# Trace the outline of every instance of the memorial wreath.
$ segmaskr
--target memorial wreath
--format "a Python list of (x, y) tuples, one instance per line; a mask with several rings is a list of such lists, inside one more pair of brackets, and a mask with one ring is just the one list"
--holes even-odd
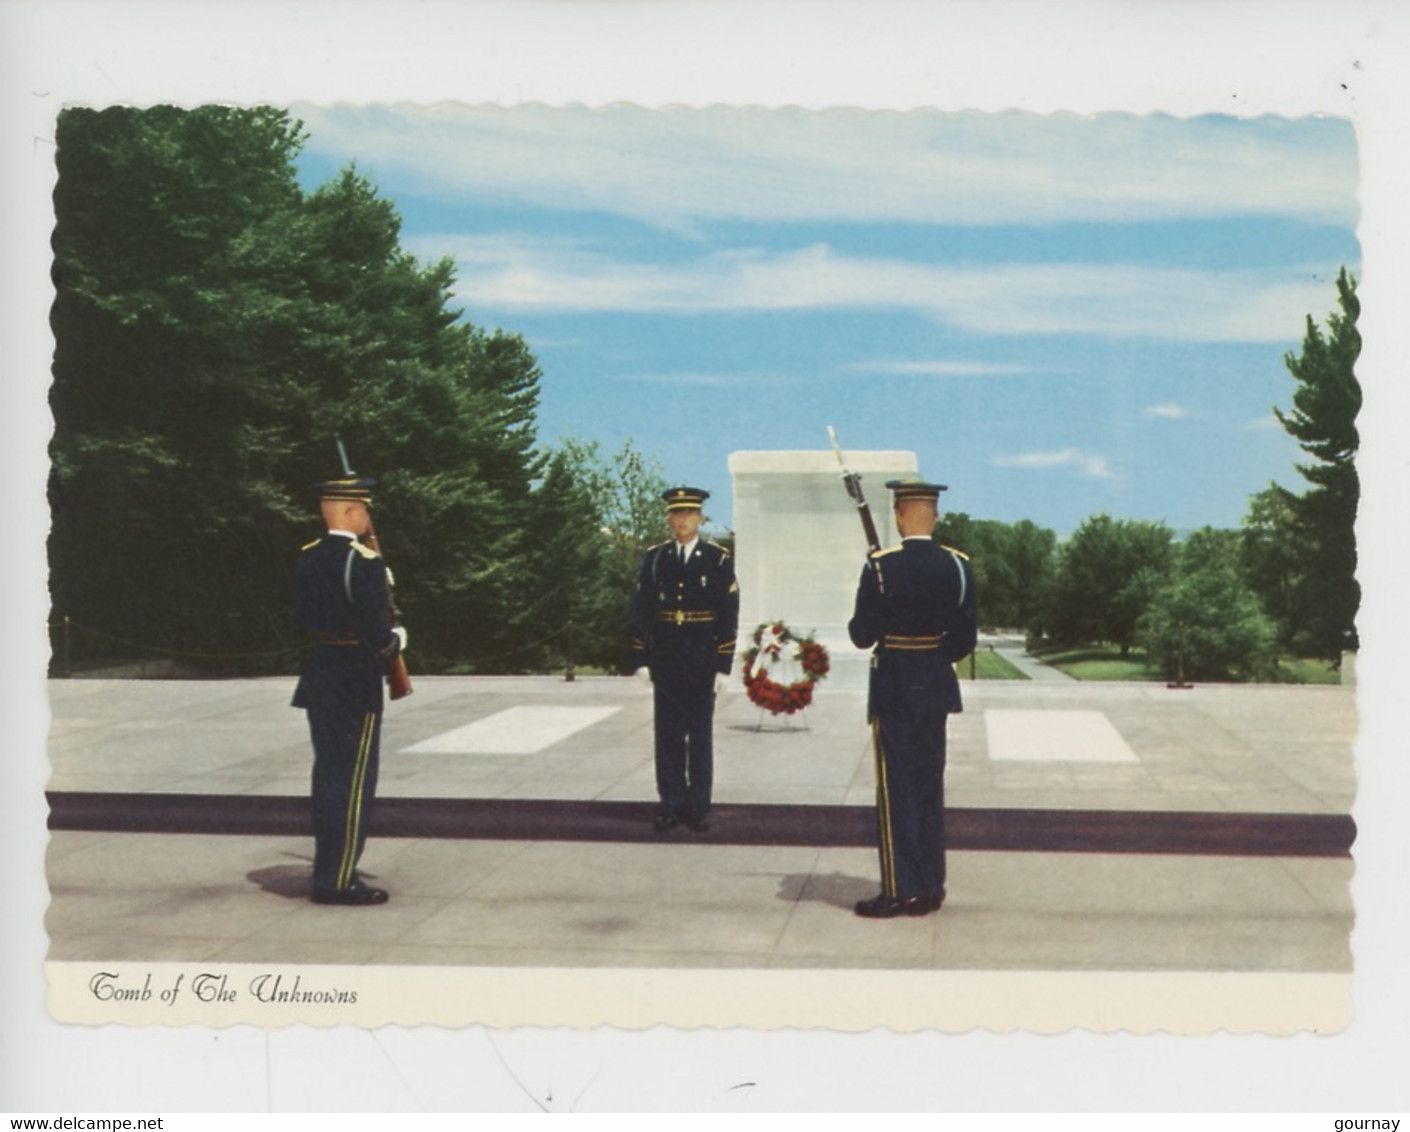
[[(743, 680), (749, 699), (760, 707), (774, 714), (793, 714), (811, 704), (814, 684), (826, 676), (830, 668), (829, 655), (826, 648), (811, 636), (800, 637), (791, 632), (782, 621), (759, 624), (752, 636), (751, 645), (743, 655)], [(775, 664), (785, 659), (786, 650), (788, 659), (794, 662), (803, 675), (789, 684), (779, 683), (769, 673)]]

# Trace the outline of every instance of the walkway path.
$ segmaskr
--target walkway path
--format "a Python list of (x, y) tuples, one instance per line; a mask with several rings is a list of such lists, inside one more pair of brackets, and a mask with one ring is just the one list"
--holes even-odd
[(1059, 669), (1042, 662), (1033, 657), (1022, 647), (1001, 646), (994, 649), (996, 653), (1012, 664), (1033, 681), (1055, 683), (1076, 683), (1075, 678)]

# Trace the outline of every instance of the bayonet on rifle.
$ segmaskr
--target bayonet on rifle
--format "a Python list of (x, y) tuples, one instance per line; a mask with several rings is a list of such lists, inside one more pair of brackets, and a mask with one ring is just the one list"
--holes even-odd
[(335, 434), (335, 441), (339, 456), (340, 462), (344, 476), (348, 478), (354, 477), (355, 473), (352, 471), (346, 448), (340, 434)]
[[(386, 676), (388, 695), (391, 700), (397, 700), (411, 694), (413, 690), (404, 659), (400, 653), (389, 664)], [(401, 622), (401, 614), (392, 588), (390, 571), (388, 571), (388, 594), (387, 617), (389, 625), (396, 628)], [(335, 441), (344, 475), (351, 480), (356, 474), (352, 471), (346, 448), (340, 434), (335, 434)], [(369, 510), (367, 531), (364, 540), (368, 547), (380, 555), (382, 551)]]
[(858, 513), (870, 551), (874, 552), (880, 549), (880, 541), (870, 509), (862, 491), (861, 474), (849, 471), (834, 429), (829, 424), (828, 432), (841, 469), (842, 478), (848, 494), (856, 503)]

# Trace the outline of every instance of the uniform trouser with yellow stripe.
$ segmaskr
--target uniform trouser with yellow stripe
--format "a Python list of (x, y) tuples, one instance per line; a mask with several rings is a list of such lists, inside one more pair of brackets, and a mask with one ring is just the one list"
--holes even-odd
[(349, 888), (355, 876), (355, 868), (366, 838), (378, 774), (381, 712), (353, 713), (310, 708), (308, 716), (313, 747), (312, 802), (315, 849), (313, 885), (316, 892), (330, 892)]
[(947, 713), (927, 711), (916, 717), (889, 717), (886, 713), (872, 721), (877, 783), (878, 843), (883, 893), (897, 899), (941, 895), (945, 884), (944, 782)]

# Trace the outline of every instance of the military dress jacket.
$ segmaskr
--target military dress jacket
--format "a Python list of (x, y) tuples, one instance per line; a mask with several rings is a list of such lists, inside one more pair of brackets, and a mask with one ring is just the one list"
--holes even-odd
[(630, 621), (631, 668), (649, 667), (654, 677), (675, 675), (730, 674), (735, 653), (738, 628), (739, 592), (731, 555), (722, 546), (700, 539), (687, 562), (682, 563), (674, 539), (651, 548), (645, 553), (639, 570)]
[(388, 623), (388, 585), (385, 564), (378, 554), (351, 536), (331, 532), (303, 548), (295, 574), (296, 611), (300, 623), (315, 635), (315, 647), (305, 665), (294, 695), (293, 707), (379, 712), (383, 706), (383, 680), (389, 664), (400, 652), (400, 642)]
[(868, 712), (870, 719), (892, 709), (914, 714), (937, 706), (946, 713), (962, 711), (959, 683), (953, 665), (973, 651), (977, 639), (976, 594), (972, 568), (965, 554), (919, 536), (870, 555), (860, 577), (849, 635), (858, 648), (874, 648)]

